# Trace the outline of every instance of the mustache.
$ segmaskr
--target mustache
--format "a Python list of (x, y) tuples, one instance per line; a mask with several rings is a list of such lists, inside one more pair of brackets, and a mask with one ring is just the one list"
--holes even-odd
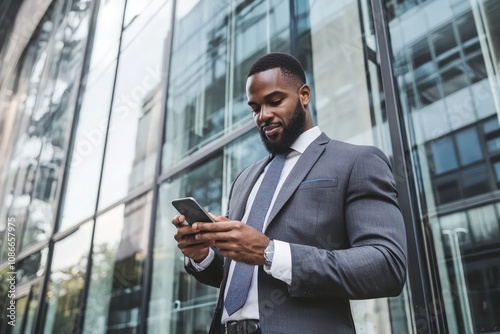
[(265, 132), (266, 128), (270, 126), (280, 126), (282, 125), (281, 122), (266, 122), (260, 126), (260, 130), (263, 132)]

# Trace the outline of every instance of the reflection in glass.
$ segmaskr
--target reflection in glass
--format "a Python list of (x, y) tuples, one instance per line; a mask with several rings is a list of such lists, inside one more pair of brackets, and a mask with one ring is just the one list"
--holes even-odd
[[(107, 0), (105, 1), (99, 1), (97, 20), (95, 24), (95, 30), (92, 42), (89, 46), (90, 61), (89, 72), (93, 72), (93, 75), (96, 79), (103, 69), (107, 68), (112, 61), (117, 58), (119, 41), (122, 28), (122, 24), (125, 1), (121, 0)], [(89, 87), (93, 84), (93, 80), (89, 78), (88, 82)]]
[[(114, 61), (92, 85), (85, 88), (80, 108), (78, 124), (75, 134), (75, 138), (71, 154), (71, 159), (68, 165), (68, 179), (62, 198), (60, 222), (59, 230), (63, 230), (91, 216), (96, 208), (99, 181), (103, 158), (104, 144), (107, 128), (110, 105), (116, 66)], [(93, 81), (95, 71), (90, 73), (89, 82)]]
[(81, 310), (80, 308), (82, 295), (85, 282), (84, 281), (90, 246), (92, 230), (92, 220), (80, 226), (77, 231), (55, 244), (47, 290), (45, 304), (45, 316), (44, 333), (61, 333), (72, 332), (77, 327)]
[(104, 208), (121, 199), (138, 187), (152, 182), (156, 158), (156, 151), (158, 136), (162, 93), (160, 87), (163, 79), (164, 43), (169, 31), (171, 12), (171, 1), (170, 5), (166, 5), (153, 16), (137, 37), (127, 46), (121, 52), (114, 95), (109, 134), (107, 141), (102, 183), (100, 190), (99, 203), (99, 209)]
[(26, 315), (26, 308), (28, 300), (28, 295), (24, 295), (26, 296), (21, 297), (16, 300), (15, 306), (16, 310), (15, 315), (15, 323), (16, 325), (12, 327), (12, 334), (21, 334), (22, 332), (22, 326), (24, 319)]
[[(413, 82), (420, 86), (418, 71), (422, 62), (419, 55), (425, 55), (425, 62), (434, 64), (435, 73), (429, 73), (433, 89), (417, 89), (420, 102), (416, 108), (403, 101), (402, 108), (406, 120), (412, 112), (412, 119), (420, 120), (421, 130), (418, 123), (407, 123), (407, 139), (411, 148), (416, 154), (413, 162), (415, 175), (421, 182), (416, 183), (422, 201), (420, 205), (423, 228), (429, 227), (428, 235), (433, 239), (428, 242), (437, 260), (437, 270), (440, 281), (436, 286), (443, 298), (438, 302), (449, 333), (486, 333), (498, 331), (500, 324), (499, 314), (500, 304), (497, 279), (500, 271), (500, 249), (498, 241), (500, 217), (494, 208), (500, 204), (500, 199), (498, 195), (500, 170), (498, 166), (500, 159), (497, 148), (499, 108), (494, 97), (498, 90), (498, 85), (492, 88), (490, 84), (494, 77), (489, 71), (495, 65), (488, 63), (492, 54), (491, 44), (485, 42), (498, 27), (495, 23), (489, 26), (492, 10), (499, 7), (497, 1), (481, 0), (476, 2), (447, 0), (429, 0), (412, 8), (412, 15), (396, 14), (389, 24), (391, 34), (394, 38), (393, 53), (395, 62), (402, 71), (398, 75), (399, 90), (403, 93)], [(416, 25), (412, 18), (420, 18), (421, 25)], [(419, 49), (418, 55), (411, 50)], [(400, 3), (415, 3), (409, 0)], [(390, 1), (395, 6), (396, 1)]]
[(473, 162), (483, 159), (482, 149), (480, 145), (479, 139), (476, 127), (472, 127), (465, 130), (461, 131), (456, 134), (457, 146), (459, 154), (461, 165), (467, 165)]
[[(37, 159), (40, 153), (41, 141), (38, 134), (32, 130), (35, 125), (32, 116), (39, 89), (42, 82), (42, 76), (53, 30), (56, 13), (53, 9), (48, 11), (45, 18), (40, 24), (38, 35), (33, 37), (33, 41), (25, 53), (24, 61), (19, 62), (21, 76), (19, 80), (18, 92), (20, 101), (19, 105), (11, 104), (19, 118), (18, 129), (19, 133), (15, 141), (10, 161), (5, 161), (6, 179), (4, 186), (4, 198), (2, 198), (2, 217), (5, 217), (3, 221), (7, 221), (7, 217), (15, 217), (18, 231), (17, 239), (22, 240), (24, 226), (26, 225), (29, 204), (31, 199), (37, 166)], [(0, 255), (0, 262), (6, 261), (5, 247)], [(18, 253), (22, 242), (17, 242)]]
[(33, 279), (42, 276), (45, 272), (48, 252), (48, 248), (44, 248), (43, 250), (32, 254), (17, 263), (16, 273), (17, 271), (16, 280), (16, 284), (22, 284), (28, 282)]
[(177, 6), (173, 43), (172, 65), (169, 77), (168, 100), (168, 111), (166, 123), (166, 135), (163, 151), (163, 171), (174, 165), (181, 159), (208, 143), (243, 124), (250, 121), (251, 113), (246, 102), (245, 87), (246, 77), (251, 64), (260, 56), (270, 51), (289, 51), (290, 30), (289, 13), (289, 1), (284, 0), (268, 1), (233, 1), (230, 6), (224, 0), (205, 0), (191, 3), (191, 8), (186, 4)]
[[(9, 281), (7, 281), (11, 276), (11, 275), (7, 273), (11, 270), (6, 266), (5, 268), (0, 270), (0, 309), (2, 310), (6, 310), (8, 298), (7, 297), (9, 289)], [(4, 316), (0, 317), (0, 328), (3, 328), (4, 324), (9, 319)]]
[(30, 298), (29, 300), (27, 312), (25, 325), (24, 329), (24, 333), (32, 333), (32, 329), (34, 326), (34, 324), (36, 316), (36, 312), (38, 308), (40, 297), (41, 288), (39, 284), (36, 284), (31, 287)]
[[(126, 48), (134, 40), (138, 34), (142, 32), (144, 28), (154, 17), (160, 10), (166, 10), (163, 6), (168, 8), (169, 13), (171, 13), (170, 9), (172, 0), (127, 0), (124, 27), (122, 46)], [(163, 29), (168, 29), (170, 25), (166, 20)]]
[(212, 318), (212, 310), (215, 305), (217, 294), (217, 289), (199, 283), (184, 270), (184, 258), (178, 249), (174, 240), (175, 229), (171, 222), (172, 217), (177, 213), (170, 203), (174, 198), (193, 196), (207, 210), (216, 214), (221, 213), (222, 182), (223, 160), (220, 154), (201, 165), (190, 169), (177, 176), (170, 182), (161, 184), (158, 208), (158, 214), (155, 233), (154, 260), (154, 267), (148, 324), (148, 333), (188, 333), (207, 332)]
[(227, 202), (232, 183), (243, 169), (266, 156), (268, 153), (265, 149), (261, 141), (260, 135), (258, 133), (257, 128), (239, 138), (233, 142), (224, 149), (224, 164), (225, 168), (224, 172), (226, 176), (224, 179), (222, 201), (223, 199), (223, 208), (227, 208)]
[(85, 312), (84, 333), (114, 333), (135, 332), (139, 323), (139, 318), (142, 294), (144, 260), (146, 256), (151, 208), (152, 192), (125, 204), (119, 206), (105, 213), (97, 219), (93, 247), (91, 276)]
[(432, 155), (434, 159), (434, 172), (438, 175), (449, 171), (457, 168), (458, 164), (455, 152), (453, 143), (451, 137), (446, 137), (435, 141), (431, 145), (432, 151)]
[[(311, 53), (314, 77), (314, 89), (316, 96), (318, 126), (331, 137), (356, 144), (374, 145), (380, 148), (391, 158), (392, 153), (378, 65), (376, 59), (375, 39), (368, 1), (353, 1), (333, 2), (325, 0), (310, 1), (311, 11), (310, 23), (312, 48)], [(409, 285), (408, 283), (400, 297), (357, 301), (351, 301), (351, 309), (357, 332), (362, 333), (396, 333), (408, 331), (411, 323), (411, 316), (409, 296)], [(429, 54), (423, 47), (414, 47), (419, 56), (417, 62), (425, 66), (429, 59)], [(336, 66), (332, 70), (332, 62), (342, 66)]]
[(480, 164), (480, 165), (472, 167), (465, 169), (462, 173), (462, 183), (463, 187), (464, 197), (472, 197), (480, 194), (489, 192), (491, 190), (489, 180), (489, 174), (487, 168), (485, 164)]
[(39, 151), (32, 198), (29, 207), (29, 214), (22, 241), (22, 249), (47, 238), (52, 231), (52, 223), (58, 179), (62, 169), (62, 161), (65, 153), (70, 115), (72, 108), (70, 104), (72, 98), (77, 89), (79, 71), (75, 71), (75, 68), (79, 68), (83, 59), (89, 17), (91, 10), (90, 2), (81, 3), (76, 0), (60, 3), (61, 16), (56, 25), (54, 36), (58, 43), (53, 43), (52, 55), (45, 70), (46, 75), (43, 88), (37, 96), (36, 107), (32, 116), (31, 136), (39, 142)]

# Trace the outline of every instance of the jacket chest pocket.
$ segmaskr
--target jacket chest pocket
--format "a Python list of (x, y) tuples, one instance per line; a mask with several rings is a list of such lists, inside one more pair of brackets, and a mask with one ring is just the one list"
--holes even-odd
[(337, 187), (338, 185), (338, 180), (335, 178), (317, 178), (315, 179), (310, 179), (302, 181), (297, 190), (314, 189), (326, 188), (333, 187)]

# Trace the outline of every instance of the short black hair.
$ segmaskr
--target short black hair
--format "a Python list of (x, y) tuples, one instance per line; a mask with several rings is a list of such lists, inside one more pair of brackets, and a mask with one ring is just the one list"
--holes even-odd
[(295, 80), (293, 81), (297, 81), (302, 85), (306, 83), (306, 79), (304, 70), (300, 62), (294, 57), (286, 53), (276, 52), (272, 52), (274, 53), (269, 53), (259, 58), (252, 66), (249, 71), (247, 78), (257, 73), (263, 72), (275, 68), (279, 68), (284, 76)]

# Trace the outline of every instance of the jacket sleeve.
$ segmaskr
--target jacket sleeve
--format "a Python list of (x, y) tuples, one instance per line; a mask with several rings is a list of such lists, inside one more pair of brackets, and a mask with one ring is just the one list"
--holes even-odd
[(386, 156), (376, 147), (364, 147), (354, 161), (347, 186), (344, 207), (344, 222), (331, 222), (337, 224), (345, 224), (350, 248), (335, 250), (328, 250), (306, 245), (291, 244), (292, 264), (292, 281), (289, 290), (292, 297), (328, 297), (337, 296), (353, 299), (375, 298), (399, 295), (404, 285), (406, 277), (406, 236), (404, 222), (397, 201), (397, 193), (393, 176)]
[(207, 268), (201, 271), (197, 271), (192, 265), (190, 261), (185, 266), (185, 270), (190, 274), (195, 277), (198, 282), (218, 288), (219, 288), (221, 284), (223, 277), (223, 272), (224, 268), (223, 266), (224, 262), (224, 258), (219, 253), (216, 248), (212, 248), (215, 254), (215, 255), (213, 260)]

